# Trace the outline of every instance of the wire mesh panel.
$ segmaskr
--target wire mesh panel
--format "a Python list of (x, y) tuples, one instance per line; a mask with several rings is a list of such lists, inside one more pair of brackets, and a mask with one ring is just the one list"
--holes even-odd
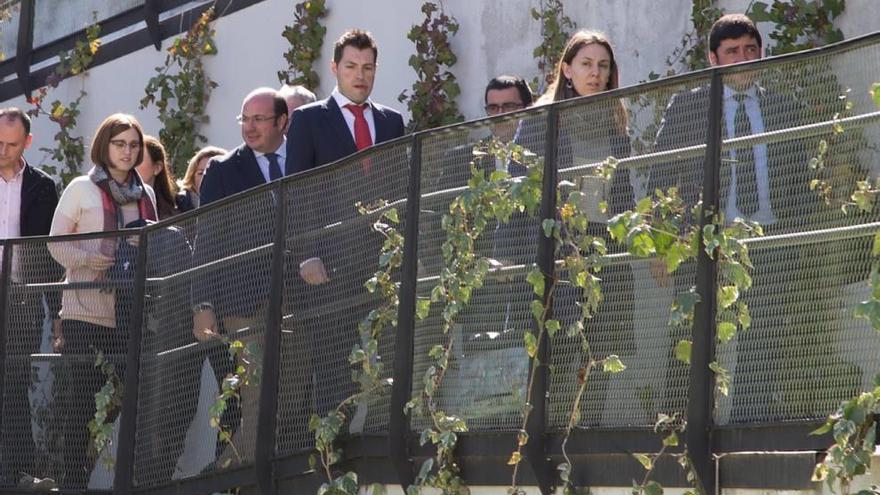
[[(448, 239), (457, 235), (452, 227), (455, 222), (443, 219), (452, 215), (451, 205), (457, 198), (468, 197), (467, 202), (479, 204), (477, 189), (496, 172), (504, 172), (510, 178), (501, 180), (500, 187), (507, 195), (491, 202), (498, 206), (510, 201), (510, 191), (530, 178), (529, 166), (542, 172), (547, 113), (541, 112), (498, 119), (489, 123), (459, 126), (425, 138), (422, 143), (422, 196), (420, 221), (418, 297), (428, 299), (441, 280), (465, 279), (482, 257), (491, 268), (482, 286), (474, 288), (456, 316), (447, 335), (443, 334), (443, 316), (451, 299), (444, 297), (435, 300), (427, 318), (415, 323), (413, 396), (420, 396), (431, 369), (436, 369), (435, 358), (429, 357), (429, 351), (436, 346), (451, 347), (448, 369), (434, 396), (435, 408), (466, 419), (470, 431), (515, 429), (520, 427), (529, 363), (523, 343), (524, 332), (534, 324), (529, 308), (534, 293), (524, 278), (535, 262), (540, 224), (536, 209), (516, 211), (506, 221), (492, 220), (466, 235), (474, 240), (475, 265), (468, 266), (461, 252), (453, 264), (443, 258), (444, 249), (449, 253)], [(474, 206), (460, 225), (480, 224), (473, 219)], [(414, 429), (426, 426), (426, 420), (420, 416), (413, 418)], [(509, 142), (500, 136), (511, 135), (515, 137)], [(533, 207), (541, 198), (536, 194)], [(509, 128), (516, 133), (502, 132)]]
[[(276, 224), (277, 194), (272, 188), (242, 197), (224, 206), (203, 211), (197, 218), (149, 231), (149, 262), (147, 276), (145, 326), (143, 334), (135, 464), (135, 484), (147, 486), (213, 471), (233, 468), (253, 463), (257, 429), (264, 334), (267, 325), (274, 234)], [(194, 335), (195, 322), (200, 330), (216, 322), (213, 333)], [(210, 323), (200, 319), (210, 314), (215, 315)]]
[[(859, 181), (876, 175), (877, 141), (880, 131), (877, 109), (866, 92), (877, 77), (866, 68), (880, 60), (877, 46), (855, 46), (849, 50), (762, 67), (735, 70), (725, 75), (724, 139), (732, 140), (724, 146), (725, 163), (721, 170), (722, 208), (728, 220), (736, 215), (762, 224), (767, 238), (751, 247), (750, 255), (753, 262), (752, 287), (743, 297), (751, 312), (751, 326), (728, 344), (719, 344), (717, 354), (733, 376), (731, 397), (722, 398), (715, 419), (720, 423), (746, 423), (823, 418), (833, 411), (838, 404), (867, 385), (877, 369), (875, 359), (865, 359), (864, 352), (876, 351), (880, 340), (866, 325), (853, 321), (852, 308), (865, 294), (870, 265), (870, 231), (828, 238), (838, 229), (878, 221), (876, 209), (863, 213), (850, 199)], [(794, 232), (810, 232), (792, 239), (776, 237)]]
[[(36, 478), (50, 478), (53, 485), (74, 488), (105, 489), (112, 487), (118, 422), (125, 374), (129, 327), (133, 309), (134, 272), (133, 265), (137, 254), (136, 237), (107, 234), (102, 237), (88, 236), (75, 239), (29, 240), (13, 248), (11, 277), (6, 324), (7, 356), (5, 374), (3, 431), (4, 485), (33, 488)], [(109, 268), (96, 268), (88, 261), (98, 254), (111, 260)], [(45, 286), (41, 284), (56, 284), (66, 279), (67, 285)], [(64, 338), (55, 342), (53, 334)]]
[[(218, 342), (199, 343), (193, 333), (192, 306), (200, 293), (193, 293), (195, 277), (212, 277), (211, 272), (193, 272), (193, 247), (198, 235), (198, 219), (191, 217), (183, 222), (170, 223), (147, 233), (148, 260), (144, 303), (134, 478), (137, 486), (144, 487), (196, 475), (215, 462), (218, 449), (222, 449), (218, 441), (218, 430), (211, 426), (209, 408), (217, 399), (219, 382), (230, 370), (214, 369), (228, 354), (228, 350)], [(241, 269), (243, 261), (236, 261), (220, 268), (214, 274)]]
[[(391, 228), (393, 222), (382, 218), (382, 213), (392, 208), (397, 210), (400, 223), (393, 227), (402, 235), (409, 174), (409, 141), (378, 148), (321, 171), (292, 179), (286, 183), (288, 232), (282, 331), (282, 355), (279, 390), (277, 452), (281, 455), (313, 448), (315, 435), (307, 430), (310, 414), (324, 416), (364, 388), (353, 379), (363, 369), (361, 364), (350, 365), (349, 358), (355, 346), (366, 347), (369, 340), (360, 336), (359, 324), (372, 311), (379, 309), (386, 301), (377, 293), (368, 292), (365, 284), (380, 268), (380, 258), (385, 236), (372, 227), (378, 220)], [(354, 433), (387, 431), (390, 385), (372, 391), (354, 408), (350, 403), (341, 408), (349, 421), (345, 430)], [(371, 359), (371, 366), (382, 366), (381, 377), (390, 378), (393, 366), (393, 328), (385, 327), (378, 340), (378, 356)]]
[[(584, 321), (584, 334), (561, 332), (553, 339), (552, 351), (551, 398), (549, 406), (549, 425), (558, 428), (568, 425), (577, 393), (581, 392), (578, 426), (596, 427), (653, 424), (658, 414), (684, 410), (687, 396), (687, 367), (674, 358), (674, 345), (688, 336), (688, 329), (669, 325), (671, 305), (675, 296), (690, 289), (694, 281), (694, 264), (685, 264), (671, 277), (665, 274), (663, 261), (639, 259), (624, 255), (628, 247), (610, 238), (606, 224), (616, 215), (635, 210), (636, 202), (660, 189), (665, 193), (672, 187), (678, 187), (689, 209), (698, 201), (701, 185), (698, 168), (702, 166), (704, 150), (693, 150), (689, 153), (651, 154), (705, 142), (705, 107), (695, 102), (690, 116), (675, 115), (682, 109), (668, 110), (670, 101), (691, 105), (690, 98), (707, 84), (703, 78), (684, 83), (667, 85), (645, 92), (610, 98), (591, 99), (564, 106), (559, 115), (559, 180), (563, 200), (573, 191), (581, 192), (581, 211), (588, 219), (587, 235), (601, 237), (612, 257), (603, 261), (597, 275), (601, 280), (602, 299), (595, 313)], [(564, 269), (558, 272), (554, 313), (564, 329), (582, 318), (586, 295), (574, 285), (571, 275)], [(601, 368), (589, 369), (590, 358), (599, 361), (616, 354), (628, 369), (612, 376)], [(573, 253), (567, 246), (557, 251), (558, 263)], [(679, 230), (683, 233), (694, 220), (687, 213)], [(604, 178), (600, 170), (618, 161), (617, 167)], [(580, 252), (585, 257), (595, 252)]]

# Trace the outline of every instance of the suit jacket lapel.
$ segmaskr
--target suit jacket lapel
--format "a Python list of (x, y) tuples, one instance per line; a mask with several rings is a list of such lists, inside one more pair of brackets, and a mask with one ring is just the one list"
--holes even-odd
[(376, 133), (376, 139), (374, 144), (382, 143), (382, 142), (390, 140), (390, 136), (388, 136), (388, 130), (389, 126), (387, 124), (388, 117), (383, 111), (371, 103), (371, 105), (374, 121)]
[(243, 182), (247, 186), (238, 190), (243, 190), (258, 186), (267, 182), (258, 165), (254, 152), (247, 146), (243, 145), (239, 150), (241, 161), (239, 169)]
[(36, 198), (35, 192), (39, 184), (39, 176), (25, 161), (22, 181), (21, 204), (21, 222), (24, 223), (24, 212), (28, 210), (31, 202)]
[(327, 99), (326, 109), (328, 125), (333, 131), (336, 137), (336, 142), (342, 145), (345, 149), (343, 156), (347, 156), (356, 153), (357, 149), (354, 139), (350, 131), (340, 108), (332, 96)]

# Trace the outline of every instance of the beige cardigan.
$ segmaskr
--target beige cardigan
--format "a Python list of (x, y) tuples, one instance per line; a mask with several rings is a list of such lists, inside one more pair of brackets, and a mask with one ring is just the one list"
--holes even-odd
[[(80, 176), (73, 180), (63, 192), (54, 215), (50, 232), (51, 236), (78, 233), (99, 232), (104, 230), (104, 216), (100, 189), (86, 176)], [(62, 320), (77, 320), (111, 328), (116, 328), (115, 307), (115, 296), (113, 292), (102, 292), (97, 289), (81, 289), (63, 291), (61, 316)], [(50, 253), (66, 270), (66, 282), (89, 282), (98, 280), (102, 273), (89, 268), (86, 264), (89, 255), (100, 252), (101, 238), (75, 241), (51, 242), (48, 246)], [(138, 204), (134, 202), (122, 207), (122, 213), (125, 223), (139, 219)], [(151, 187), (144, 185), (148, 195), (155, 206), (155, 196)]]

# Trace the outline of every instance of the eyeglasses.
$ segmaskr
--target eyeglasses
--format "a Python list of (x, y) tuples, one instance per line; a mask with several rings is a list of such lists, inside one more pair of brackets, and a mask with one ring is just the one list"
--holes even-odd
[(495, 114), (503, 112), (506, 113), (522, 109), (526, 106), (521, 103), (507, 102), (509, 103), (497, 104), (488, 104), (484, 107), (486, 114)]
[(127, 143), (123, 140), (112, 140), (108, 142), (119, 151), (124, 151), (127, 147), (130, 151), (134, 152), (138, 151), (142, 146), (141, 142), (137, 141), (132, 141)]
[(239, 115), (235, 118), (241, 125), (245, 125), (252, 122), (258, 125), (268, 121), (276, 119), (279, 115), (273, 115), (269, 116), (265, 115), (259, 115), (251, 116)]

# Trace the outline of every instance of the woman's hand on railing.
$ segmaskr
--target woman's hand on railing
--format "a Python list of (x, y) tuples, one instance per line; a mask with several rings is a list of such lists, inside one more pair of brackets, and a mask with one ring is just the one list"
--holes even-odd
[(114, 257), (108, 256), (101, 253), (90, 253), (86, 259), (86, 265), (89, 269), (100, 272), (108, 270), (113, 265), (115, 261)]

